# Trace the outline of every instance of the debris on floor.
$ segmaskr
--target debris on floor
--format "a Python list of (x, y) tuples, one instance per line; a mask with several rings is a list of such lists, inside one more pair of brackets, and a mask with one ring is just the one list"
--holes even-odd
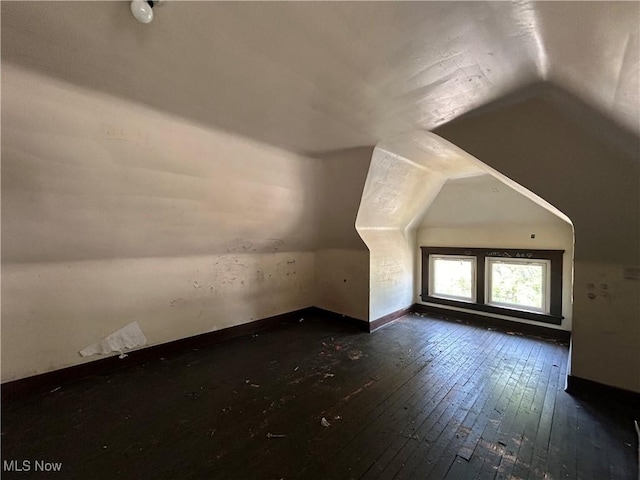
[(123, 350), (129, 350), (139, 346), (143, 346), (147, 344), (147, 339), (140, 327), (137, 321), (131, 323), (111, 334), (103, 338), (99, 341), (81, 350), (79, 354), (84, 357), (95, 355), (106, 355), (113, 352), (118, 352), (121, 359), (127, 357)]
[(266, 435), (268, 439), (281, 438), (285, 438), (288, 436), (281, 434), (275, 434), (267, 433), (267, 435)]
[(320, 422), (323, 427), (330, 427), (330, 423), (323, 417)]
[(299, 321), (299, 323), (302, 323), (304, 320), (304, 318), (300, 318)]
[(348, 352), (348, 356), (350, 360), (358, 360), (363, 356), (363, 352), (362, 352), (358, 350), (352, 350)]
[(325, 373), (324, 376), (324, 378), (328, 378), (336, 376), (332, 373)]

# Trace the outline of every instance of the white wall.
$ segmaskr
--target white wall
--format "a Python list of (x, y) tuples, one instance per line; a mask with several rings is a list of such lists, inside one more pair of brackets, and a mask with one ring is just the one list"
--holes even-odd
[(152, 345), (314, 305), (315, 257), (318, 229), (316, 180), (321, 168), (320, 162), (221, 132), (210, 130), (138, 105), (79, 88), (2, 63), (2, 382), (87, 361), (76, 352), (136, 319)]
[(625, 278), (625, 273), (629, 268), (629, 263), (619, 263), (580, 261), (576, 260), (575, 265), (574, 317), (572, 374), (636, 391), (640, 391), (640, 370), (638, 366), (640, 354), (640, 281), (636, 275), (635, 279)]
[(314, 305), (314, 253), (285, 252), (280, 253), (211, 255), (203, 256), (140, 258), (9, 264), (2, 268), (2, 370), (3, 382), (92, 360), (79, 357), (78, 351), (136, 320), (152, 345), (211, 331)]
[(316, 306), (368, 322), (369, 318), (369, 251), (356, 231), (355, 222), (362, 195), (363, 188), (371, 160), (373, 148), (364, 147), (326, 153), (320, 157), (321, 173), (317, 180), (317, 198), (319, 221), (318, 241), (321, 246), (316, 253)]
[[(468, 178), (448, 180), (425, 214), (418, 228), (417, 236), (416, 303), (424, 303), (421, 298), (421, 246), (509, 248), (564, 250), (563, 263), (563, 289), (562, 308), (564, 319), (559, 326), (500, 315), (486, 314), (492, 316), (530, 324), (536, 324), (570, 331), (572, 320), (573, 230), (570, 224), (510, 187), (491, 175), (481, 175)], [(486, 315), (482, 312), (473, 312), (477, 314)], [(437, 305), (443, 309), (447, 306)]]
[(363, 237), (371, 249), (370, 258), (370, 294), (369, 299), (370, 321), (374, 321), (388, 315), (409, 307), (413, 304), (414, 261), (413, 248), (415, 241), (415, 232), (400, 229), (378, 230), (363, 230)]
[(370, 322), (413, 305), (415, 274), (415, 229), (418, 222), (449, 176), (454, 175), (466, 175), (483, 171), (481, 163), (435, 135), (425, 132), (414, 132), (380, 142), (374, 150), (356, 222), (358, 232), (370, 250)]
[(315, 305), (321, 308), (368, 322), (369, 318), (369, 254), (368, 250), (340, 249), (323, 249), (316, 252), (315, 259)]

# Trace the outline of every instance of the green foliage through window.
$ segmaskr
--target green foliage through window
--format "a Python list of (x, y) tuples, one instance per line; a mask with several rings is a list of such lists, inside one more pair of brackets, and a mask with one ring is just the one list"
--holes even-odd
[(544, 310), (544, 288), (545, 266), (541, 264), (492, 263), (491, 268), (491, 303), (498, 303), (507, 304), (518, 306), (529, 307), (538, 310)]
[(452, 258), (434, 258), (433, 262), (434, 274), (434, 284), (433, 291), (435, 294), (466, 299), (473, 299), (474, 259)]

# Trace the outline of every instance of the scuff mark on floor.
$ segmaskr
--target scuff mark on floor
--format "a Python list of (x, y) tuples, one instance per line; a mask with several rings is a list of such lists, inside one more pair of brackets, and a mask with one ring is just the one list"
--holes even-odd
[(352, 398), (357, 395), (370, 386), (375, 382), (371, 380), (365, 384), (346, 396), (342, 398), (342, 401), (345, 402), (349, 401)]

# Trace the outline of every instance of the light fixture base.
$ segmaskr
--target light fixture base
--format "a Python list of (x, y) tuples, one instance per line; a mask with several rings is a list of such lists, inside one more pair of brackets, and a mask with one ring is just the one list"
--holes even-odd
[(132, 0), (130, 5), (131, 11), (134, 17), (140, 22), (144, 24), (152, 23), (153, 18), (153, 9), (154, 3), (159, 3), (149, 0)]

